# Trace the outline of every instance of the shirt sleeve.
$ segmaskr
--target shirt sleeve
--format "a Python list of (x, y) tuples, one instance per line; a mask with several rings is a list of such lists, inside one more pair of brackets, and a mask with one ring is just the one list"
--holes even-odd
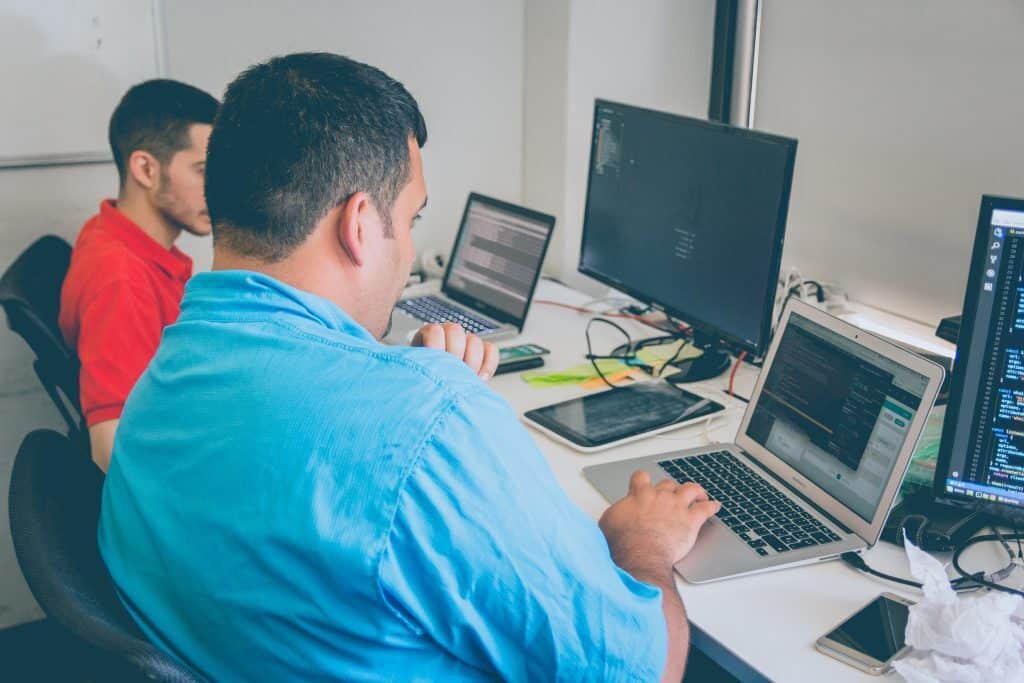
[(419, 460), (405, 484), (381, 562), (379, 579), (384, 598), (410, 627), (468, 665), (511, 681), (556, 680), (648, 681), (660, 679), (667, 657), (667, 637), (659, 589), (635, 580), (612, 562), (606, 541), (595, 523), (567, 499), (535, 444), (506, 403), (489, 390), (456, 401), (435, 424)]
[(82, 312), (77, 350), (81, 366), (80, 375), (80, 394), (83, 411), (88, 426), (120, 417), (127, 396), (155, 353), (162, 333), (158, 304), (154, 293), (146, 288), (128, 281), (119, 280), (104, 286), (85, 306)]

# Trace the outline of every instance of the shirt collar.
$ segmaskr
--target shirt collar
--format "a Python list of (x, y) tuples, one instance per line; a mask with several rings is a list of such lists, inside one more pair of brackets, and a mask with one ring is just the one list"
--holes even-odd
[(377, 342), (373, 335), (341, 308), (326, 299), (291, 286), (265, 274), (243, 270), (226, 270), (200, 273), (191, 278), (187, 283), (179, 320), (274, 320), (286, 322), (312, 330), (327, 328), (370, 342)]
[(174, 245), (169, 250), (146, 233), (141, 228), (118, 209), (114, 199), (103, 200), (100, 206), (101, 228), (130, 248), (132, 252), (156, 265), (174, 279), (185, 283), (191, 275), (193, 266), (192, 259)]

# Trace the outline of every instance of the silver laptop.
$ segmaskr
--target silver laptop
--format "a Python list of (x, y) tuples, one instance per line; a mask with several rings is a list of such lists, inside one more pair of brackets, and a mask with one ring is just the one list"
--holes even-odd
[(391, 326), (383, 340), (392, 344), (408, 344), (419, 328), (426, 323), (456, 322), (470, 332), (493, 341), (520, 333), (526, 318), (555, 222), (552, 216), (472, 192), (468, 198), (461, 224), (439, 294), (400, 299), (392, 314)]
[(655, 482), (670, 476), (679, 482), (696, 481), (723, 504), (720, 512), (701, 531), (693, 549), (675, 568), (690, 582), (699, 583), (824, 560), (871, 547), (876, 543), (942, 382), (943, 368), (802, 302), (792, 301), (785, 310), (734, 442), (584, 468), (585, 477), (611, 502), (625, 496), (632, 471), (646, 469)]

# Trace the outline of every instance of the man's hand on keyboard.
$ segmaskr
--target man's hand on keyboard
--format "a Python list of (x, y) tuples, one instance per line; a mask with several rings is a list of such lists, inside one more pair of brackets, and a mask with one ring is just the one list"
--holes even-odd
[(442, 324), (426, 324), (413, 337), (412, 345), (433, 348), (446, 351), (465, 362), (480, 378), (486, 381), (493, 376), (498, 363), (499, 355), (497, 347), (493, 344), (482, 340), (475, 334), (467, 334), (459, 324), (449, 322)]
[(629, 483), (629, 494), (608, 508), (598, 523), (608, 542), (613, 558), (618, 565), (636, 577), (654, 574), (671, 576), (672, 567), (692, 549), (700, 529), (707, 520), (719, 511), (721, 503), (709, 500), (703, 487), (691, 482), (681, 485), (668, 478), (652, 486), (649, 473), (641, 470), (633, 473)]

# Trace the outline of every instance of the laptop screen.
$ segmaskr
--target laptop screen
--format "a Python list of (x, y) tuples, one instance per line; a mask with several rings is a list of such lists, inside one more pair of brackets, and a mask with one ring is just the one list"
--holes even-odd
[(463, 218), (463, 222), (446, 277), (445, 290), (447, 294), (461, 294), (501, 312), (514, 321), (522, 321), (525, 317), (554, 223), (553, 217), (471, 195)]
[(745, 434), (870, 523), (882, 496), (928, 384), (928, 378), (804, 317), (793, 312), (785, 328)]

